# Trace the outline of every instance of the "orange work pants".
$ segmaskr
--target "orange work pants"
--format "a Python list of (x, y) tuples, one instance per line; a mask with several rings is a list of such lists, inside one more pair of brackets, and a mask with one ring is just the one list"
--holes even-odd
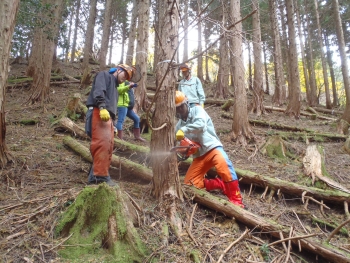
[(221, 178), (224, 182), (228, 182), (233, 181), (238, 179), (232, 163), (229, 159), (226, 153), (222, 147), (218, 147), (211, 150), (207, 153), (202, 156), (198, 157), (194, 159), (185, 176), (184, 183), (188, 185), (193, 185), (199, 188), (204, 188), (204, 177), (208, 170), (215, 166), (217, 173)]
[(109, 176), (109, 169), (111, 161), (114, 143), (114, 128), (112, 119), (110, 119), (106, 122), (102, 121), (100, 117), (98, 108), (94, 108), (92, 118), (92, 134), (90, 147), (90, 151), (92, 156), (93, 162), (93, 176)]

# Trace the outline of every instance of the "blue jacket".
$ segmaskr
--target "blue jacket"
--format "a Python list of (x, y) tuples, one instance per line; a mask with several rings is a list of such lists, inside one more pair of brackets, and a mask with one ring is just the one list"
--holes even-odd
[(184, 133), (187, 138), (195, 142), (198, 142), (201, 146), (198, 152), (192, 157), (195, 158), (201, 156), (205, 154), (211, 150), (222, 145), (217, 135), (212, 121), (210, 117), (207, 113), (203, 108), (199, 106), (194, 106), (196, 107), (189, 108), (189, 113), (188, 117), (186, 121), (180, 119), (176, 125), (175, 129), (175, 133), (181, 129)]
[(191, 76), (190, 80), (182, 79), (179, 84), (178, 90), (184, 93), (188, 99), (188, 100), (190, 104), (194, 103), (199, 104), (204, 104), (205, 100), (205, 94), (202, 85), (201, 81), (196, 77)]

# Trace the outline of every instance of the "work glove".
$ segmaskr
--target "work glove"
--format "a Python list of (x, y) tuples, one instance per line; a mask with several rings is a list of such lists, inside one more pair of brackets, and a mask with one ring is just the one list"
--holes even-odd
[(203, 103), (201, 104), (200, 104), (203, 109), (204, 107), (204, 103)]
[(184, 140), (184, 132), (182, 130), (178, 130), (176, 134), (176, 140), (181, 141), (183, 138)]
[(108, 111), (109, 110), (104, 109), (100, 109), (100, 117), (102, 121), (106, 122), (110, 119), (110, 115)]

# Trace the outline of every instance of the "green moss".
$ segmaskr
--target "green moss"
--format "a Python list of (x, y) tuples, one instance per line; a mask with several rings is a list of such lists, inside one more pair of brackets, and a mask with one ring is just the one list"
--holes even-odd
[[(138, 236), (137, 231), (133, 228), (134, 233), (129, 233), (133, 238), (132, 242), (126, 237), (127, 231), (131, 231), (127, 227), (127, 222), (128, 218), (124, 215), (121, 199), (116, 196), (116, 191), (105, 184), (102, 184), (97, 187), (85, 187), (78, 196), (74, 203), (68, 207), (67, 211), (62, 216), (55, 229), (56, 236), (70, 237), (65, 243), (65, 245), (70, 245), (59, 251), (59, 254), (62, 258), (72, 260), (78, 258), (82, 255), (96, 255), (98, 254), (106, 256), (106, 261), (102, 262), (109, 262), (108, 255), (112, 255), (110, 262), (140, 262), (146, 253), (146, 248)], [(117, 224), (117, 240), (113, 245), (106, 250), (106, 239), (108, 236), (108, 221), (111, 216), (115, 216)]]
[(191, 250), (189, 254), (189, 259), (190, 257), (191, 262), (199, 263), (201, 262), (200, 259), (200, 252), (197, 250)]
[(278, 146), (270, 144), (266, 148), (267, 155), (272, 158), (275, 158), (285, 160), (286, 158), (286, 157), (283, 150), (281, 145), (278, 145)]

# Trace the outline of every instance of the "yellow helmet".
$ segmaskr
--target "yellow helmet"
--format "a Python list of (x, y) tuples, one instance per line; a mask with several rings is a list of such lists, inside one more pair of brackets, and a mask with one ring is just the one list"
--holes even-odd
[(126, 64), (120, 64), (116, 66), (119, 67), (123, 69), (126, 73), (127, 77), (126, 75), (126, 80), (131, 81), (129, 80), (133, 77), (133, 73), (135, 69), (135, 68)]
[(188, 65), (190, 64), (184, 63), (180, 65), (179, 68), (181, 71), (186, 71), (191, 70), (191, 67)]
[(176, 91), (175, 100), (175, 106), (177, 107), (183, 104), (184, 103), (186, 103), (188, 99), (187, 98), (184, 93), (180, 91)]

